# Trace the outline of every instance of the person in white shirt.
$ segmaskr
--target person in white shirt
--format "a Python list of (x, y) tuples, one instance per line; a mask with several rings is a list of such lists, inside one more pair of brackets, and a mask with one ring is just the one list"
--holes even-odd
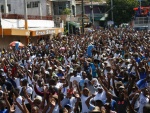
[[(33, 91), (32, 87), (28, 86), (28, 84), (26, 83), (28, 83), (27, 79), (25, 79), (23, 80), (21, 85), (23, 86), (19, 88), (20, 90), (20, 95), (24, 97), (25, 97), (24, 95), (24, 91), (25, 89), (29, 97), (31, 97), (33, 92)], [(31, 111), (31, 106), (27, 100), (26, 98), (25, 100), (25, 104), (28, 110)]]
[(103, 89), (102, 87), (98, 86), (97, 88), (98, 92), (96, 92), (96, 94), (94, 98), (94, 101), (99, 100), (100, 100), (104, 103), (103, 104), (106, 102), (107, 98), (106, 97), (106, 93)]
[(147, 97), (148, 93), (148, 89), (145, 88), (145, 90), (144, 88), (142, 93), (141, 93), (139, 102), (140, 102), (138, 113), (145, 113), (143, 112), (143, 108), (146, 104), (150, 103), (148, 102), (150, 101), (148, 95)]
[(74, 81), (77, 81), (78, 85), (81, 80), (81, 76), (79, 75), (77, 75), (77, 71), (74, 70), (73, 75), (75, 76), (71, 76), (70, 81), (70, 87), (71, 89), (74, 85)]
[[(16, 102), (16, 101), (20, 104), (22, 104), (22, 96), (19, 95), (19, 89), (17, 88), (18, 89), (14, 89), (13, 92), (13, 99), (15, 99), (14, 102)], [(15, 112), (13, 113), (22, 113), (22, 112), (18, 106), (16, 104), (15, 107)]]

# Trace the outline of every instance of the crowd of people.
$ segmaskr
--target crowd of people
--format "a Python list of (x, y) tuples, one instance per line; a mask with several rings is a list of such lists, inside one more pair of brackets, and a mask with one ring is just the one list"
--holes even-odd
[(35, 43), (31, 43), (27, 46), (17, 49), (14, 46), (9, 49), (1, 49), (0, 54), (0, 113), (150, 113), (150, 41), (150, 33), (146, 31), (136, 31), (130, 28), (110, 28), (108, 29), (101, 29), (88, 31), (83, 35), (73, 35), (56, 37), (52, 39), (44, 39)]

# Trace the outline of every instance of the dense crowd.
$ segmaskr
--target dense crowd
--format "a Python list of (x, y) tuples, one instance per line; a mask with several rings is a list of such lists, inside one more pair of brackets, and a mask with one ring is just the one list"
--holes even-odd
[(107, 29), (89, 30), (83, 35), (73, 35), (65, 36), (63, 35), (58, 37), (39, 40), (36, 44), (31, 42), (29, 45), (21, 48), (11, 47), (8, 49), (1, 49), (0, 54), (0, 113), (150, 113), (150, 47), (150, 33), (147, 31), (136, 31), (130, 28), (111, 28)]

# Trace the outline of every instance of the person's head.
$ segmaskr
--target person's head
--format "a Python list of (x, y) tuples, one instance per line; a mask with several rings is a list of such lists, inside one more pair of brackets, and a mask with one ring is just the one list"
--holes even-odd
[(124, 86), (120, 86), (119, 89), (119, 98), (123, 99), (124, 97), (124, 88), (125, 90)]
[(31, 108), (31, 113), (39, 113), (39, 108), (36, 106), (35, 106)]
[(89, 89), (88, 88), (84, 88), (83, 91), (83, 95), (87, 97), (88, 97), (89, 93)]
[(105, 103), (104, 108), (105, 106), (106, 111), (109, 111), (110, 112), (111, 107), (110, 103)]
[(17, 98), (19, 95), (19, 90), (20, 92), (19, 88), (15, 88), (17, 89), (13, 89), (13, 93)]
[(72, 97), (73, 91), (72, 89), (68, 89), (67, 92), (67, 97), (70, 98)]
[(149, 92), (147, 88), (143, 88), (145, 89), (142, 89), (144, 97), (145, 96), (147, 96)]
[(65, 105), (64, 108), (66, 108), (68, 112), (69, 113), (71, 113), (71, 108), (73, 107), (69, 104)]
[(4, 100), (0, 100), (0, 110), (4, 110), (6, 105), (5, 101)]
[(84, 70), (82, 73), (82, 77), (84, 80), (87, 76), (86, 72)]
[(79, 65), (77, 68), (77, 72), (80, 72), (81, 71), (81, 67)]
[(96, 100), (95, 102), (95, 106), (103, 107), (101, 106), (103, 106), (103, 102), (100, 100)]
[(22, 79), (22, 86), (27, 86), (28, 81), (26, 80), (28, 79), (24, 79), (23, 81)]
[(99, 86), (97, 89), (99, 94), (103, 92), (103, 88)]
[(97, 106), (95, 106), (94, 110), (93, 110), (88, 113), (101, 113), (101, 109)]
[(40, 106), (42, 102), (42, 97), (38, 96), (37, 95), (34, 99), (34, 105), (40, 107)]
[(150, 111), (150, 104), (145, 104), (147, 105), (144, 105), (143, 109), (143, 113), (149, 113)]

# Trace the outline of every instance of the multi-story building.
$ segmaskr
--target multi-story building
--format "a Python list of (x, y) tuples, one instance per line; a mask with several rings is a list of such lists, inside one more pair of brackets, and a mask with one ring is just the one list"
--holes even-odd
[[(47, 0), (26, 0), (27, 2), (27, 9), (28, 15), (33, 15), (46, 16), (50, 14), (49, 11), (50, 7), (48, 3), (47, 5)], [(1, 0), (0, 3), (1, 13), (16, 14), (23, 15), (24, 13), (24, 0)]]

